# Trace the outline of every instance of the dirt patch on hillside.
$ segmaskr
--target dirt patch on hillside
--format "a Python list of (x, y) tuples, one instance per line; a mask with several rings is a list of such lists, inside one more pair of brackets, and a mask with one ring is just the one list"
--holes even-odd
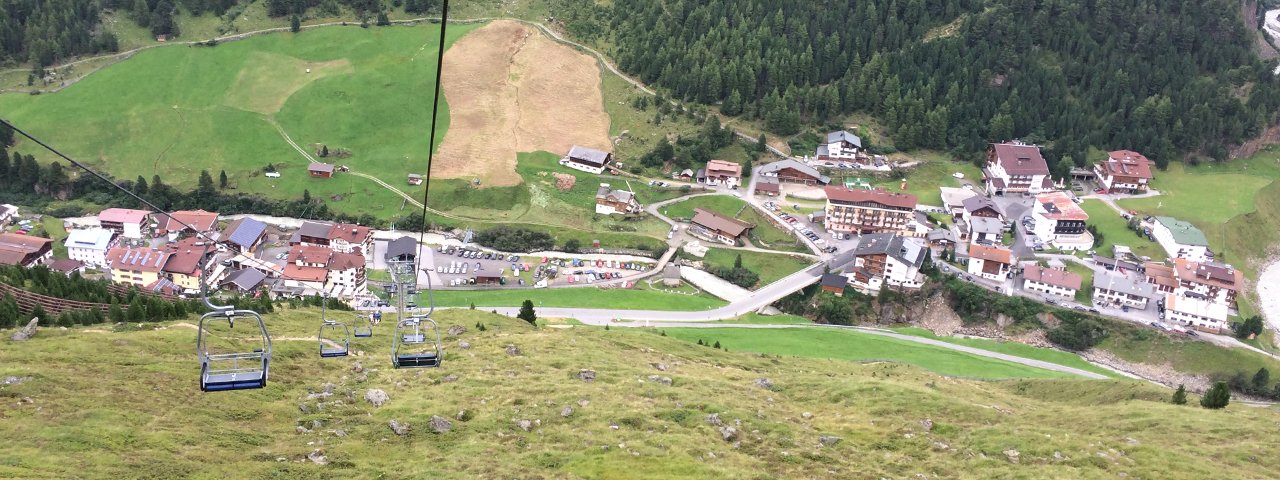
[(609, 150), (609, 116), (604, 112), (599, 69), (594, 59), (553, 41), (532, 29), (514, 21), (495, 21), (460, 38), (445, 54), (442, 89), (450, 109), (450, 127), (440, 147), (432, 173), (443, 178), (481, 178), (481, 186), (512, 186), (522, 182), (515, 169), (517, 152), (547, 151), (563, 155), (573, 144)]

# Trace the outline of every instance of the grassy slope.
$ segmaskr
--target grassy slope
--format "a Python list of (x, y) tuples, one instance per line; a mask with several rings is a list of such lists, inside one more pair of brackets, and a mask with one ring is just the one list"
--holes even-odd
[(694, 208), (701, 208), (727, 216), (733, 217), (746, 208), (748, 208), (746, 202), (738, 198), (724, 195), (708, 195), (688, 199), (665, 206), (661, 210), (663, 214), (673, 219), (682, 218), (688, 219), (694, 217)]
[[(704, 310), (725, 306), (725, 302), (704, 293), (693, 295), (671, 293), (650, 289), (642, 282), (632, 289), (595, 289), (587, 290), (580, 288), (561, 289), (471, 290), (442, 290), (434, 293), (437, 306), (467, 307), (473, 302), (477, 307), (518, 306), (526, 299), (533, 299), (536, 307), (567, 307), (642, 310), (670, 310), (681, 311)], [(419, 303), (426, 305), (424, 295)]]
[(748, 206), (746, 202), (738, 198), (724, 195), (710, 195), (691, 198), (665, 206), (660, 212), (672, 219), (689, 219), (693, 217), (695, 208), (703, 208), (727, 216), (732, 216), (756, 226), (749, 234), (750, 239), (754, 241), (760, 240), (763, 244), (757, 246), (763, 248), (767, 248), (785, 251), (810, 252), (799, 241), (795, 235), (768, 222), (763, 214)]
[(1036, 347), (1021, 343), (973, 338), (963, 338), (943, 336), (939, 336), (924, 328), (913, 327), (893, 328), (893, 330), (900, 333), (929, 338), (990, 351), (1045, 361), (1119, 378), (1124, 378), (1109, 370), (1095, 366), (1075, 354), (1053, 349)]
[[(0, 388), (7, 409), (0, 410), (0, 477), (290, 478), (352, 477), (445, 478), (871, 478), (1094, 478), (1124, 475), (1135, 478), (1269, 477), (1280, 449), (1270, 429), (1277, 411), (1234, 406), (1217, 413), (1162, 403), (1169, 393), (1141, 382), (1064, 380), (978, 381), (939, 377), (911, 366), (794, 358), (768, 358), (739, 352), (727, 353), (636, 330), (585, 328), (532, 330), (519, 322), (469, 311), (437, 314), (443, 325), (464, 324), (471, 350), (460, 350), (450, 338), (444, 366), (437, 370), (393, 370), (388, 367), (385, 323), (374, 338), (355, 344), (366, 356), (319, 360), (313, 343), (282, 340), (314, 335), (314, 311), (269, 316), (277, 340), (271, 385), (265, 390), (214, 394), (197, 393), (192, 331), (182, 328), (126, 333), (44, 330), (34, 341), (8, 344), (0, 352), (0, 375), (32, 376), (27, 382)], [(729, 424), (740, 418), (741, 446), (734, 449), (702, 418), (713, 411)], [(445, 434), (432, 434), (426, 424), (433, 414), (452, 419), (463, 408), (474, 416)], [(369, 387), (387, 390), (391, 401), (377, 409), (360, 399)], [(386, 428), (391, 418), (412, 424), (411, 433), (401, 438)], [(303, 459), (319, 448), (331, 463), (320, 467)], [(589, 384), (575, 379), (579, 368), (595, 369), (597, 380)], [(307, 399), (326, 383), (334, 383), (334, 397)], [(757, 377), (770, 377), (776, 385), (772, 393), (751, 385)], [(514, 419), (540, 420), (531, 433), (516, 429)], [(324, 426), (303, 435), (295, 427), (318, 419)], [(819, 447), (819, 435), (840, 435), (842, 443)], [(84, 362), (86, 352), (112, 355), (103, 362)], [(670, 387), (644, 379), (655, 374), (672, 377)], [(1009, 463), (1001, 452), (1017, 448), (1021, 462)], [(514, 358), (502, 352), (508, 343), (524, 352)], [(357, 360), (365, 366), (367, 379), (350, 370)], [(648, 367), (651, 362), (667, 363), (667, 373)], [(575, 406), (572, 417), (558, 415), (565, 405)], [(926, 417), (934, 422), (931, 432), (919, 428)], [(485, 333), (472, 328), (478, 320), (490, 327)]]
[(759, 275), (759, 282), (755, 287), (761, 287), (767, 285), (809, 266), (813, 262), (801, 257), (782, 254), (772, 254), (759, 252), (735, 250), (714, 247), (709, 249), (703, 261), (710, 267), (718, 267), (731, 268), (734, 264), (737, 255), (742, 255), (743, 267), (754, 272)]
[(1164, 259), (1167, 255), (1160, 245), (1137, 234), (1128, 228), (1127, 222), (1114, 210), (1099, 200), (1088, 199), (1081, 206), (1089, 216), (1088, 224), (1097, 228), (1103, 236), (1103, 243), (1095, 248), (1100, 254), (1110, 256), (1113, 251), (1112, 247), (1117, 244), (1130, 247), (1134, 253), (1140, 256), (1148, 256), (1155, 260)]

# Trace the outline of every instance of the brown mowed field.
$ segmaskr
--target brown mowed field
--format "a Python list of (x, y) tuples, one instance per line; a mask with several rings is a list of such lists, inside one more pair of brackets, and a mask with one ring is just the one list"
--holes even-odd
[(518, 152), (547, 151), (562, 154), (575, 144), (609, 150), (609, 116), (604, 112), (599, 69), (594, 59), (553, 41), (519, 22), (499, 20), (465, 35), (445, 53), (442, 89), (449, 104), (451, 123), (437, 155), (432, 174), (442, 178), (481, 178), (481, 186), (512, 186), (522, 182), (515, 169)]

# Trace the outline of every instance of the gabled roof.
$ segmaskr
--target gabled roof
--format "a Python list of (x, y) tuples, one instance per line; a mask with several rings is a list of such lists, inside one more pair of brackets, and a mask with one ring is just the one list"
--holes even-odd
[(115, 232), (109, 229), (97, 228), (91, 228), (87, 229), (77, 229), (70, 231), (64, 243), (67, 248), (80, 248), (96, 250), (106, 250), (114, 237)]
[(144, 222), (151, 211), (117, 208), (109, 208), (99, 213), (98, 218), (100, 222), (108, 222), (125, 224), (132, 223), (140, 224)]
[(222, 281), (222, 285), (230, 284), (242, 291), (247, 291), (259, 287), (267, 277), (266, 274), (258, 270), (251, 268), (245, 268), (231, 273)]
[(829, 201), (852, 203), (872, 202), (887, 206), (913, 210), (917, 204), (917, 199), (915, 195), (887, 191), (883, 189), (866, 190), (862, 189), (851, 189), (840, 186), (827, 186), (824, 190)]
[(980, 234), (1001, 235), (1004, 229), (1004, 223), (997, 219), (988, 217), (968, 217), (967, 220), (969, 224), (971, 234)]
[(1154, 288), (1152, 284), (1146, 282), (1145, 279), (1141, 279), (1104, 271), (1105, 272), (1096, 272), (1093, 281), (1093, 288), (1108, 290), (1126, 294), (1151, 298), (1154, 294)]
[(781, 170), (790, 168), (796, 170), (825, 184), (830, 182), (830, 178), (826, 176), (822, 176), (818, 170), (812, 167), (798, 161), (790, 159), (786, 159), (780, 161), (769, 163), (759, 167), (756, 171), (762, 174), (775, 174)]
[(162, 271), (187, 275), (194, 275), (202, 265), (206, 249), (205, 243), (193, 237), (175, 243), (167, 249), (171, 254)]
[(198, 232), (206, 232), (212, 230), (217, 221), (219, 213), (200, 210), (194, 211), (179, 211), (173, 212), (171, 216), (167, 214), (158, 214), (157, 219), (163, 229), (170, 232), (178, 232), (185, 228), (183, 224), (189, 225), (197, 229)]
[(1172, 289), (1178, 287), (1177, 274), (1175, 269), (1164, 264), (1153, 262), (1149, 262), (1144, 265), (1144, 271), (1148, 281), (1160, 286)]
[(116, 247), (108, 251), (107, 258), (112, 270), (134, 270), (157, 273), (161, 271), (169, 257), (171, 253), (149, 248), (138, 248)]
[(1192, 224), (1188, 222), (1165, 216), (1155, 217), (1156, 222), (1160, 224), (1169, 230), (1175, 243), (1182, 245), (1201, 246), (1208, 246), (1207, 238), (1204, 233)]
[(633, 192), (622, 190), (614, 190), (607, 184), (601, 184), (598, 190), (596, 197), (597, 200), (605, 200), (614, 202), (627, 203), (631, 202), (634, 197)]
[(1041, 212), (1041, 215), (1052, 220), (1067, 220), (1084, 221), (1088, 219), (1088, 214), (1082, 209), (1064, 192), (1053, 192), (1042, 194), (1036, 196), (1036, 211)]
[(1113, 176), (1117, 175), (1121, 176), (1137, 178), (1149, 179), (1153, 178), (1151, 167), (1152, 162), (1143, 155), (1139, 153), (1127, 150), (1109, 151), (1108, 160), (1104, 161), (1100, 166), (1103, 172)]
[(1167, 310), (1193, 315), (1218, 321), (1225, 321), (1229, 314), (1229, 307), (1224, 304), (1190, 296), (1179, 296), (1169, 292), (1165, 297), (1165, 306)]
[(1007, 249), (999, 247), (989, 247), (978, 244), (970, 245), (969, 252), (970, 258), (980, 259), (986, 261), (991, 261), (1006, 264), (1012, 264), (1012, 252)]
[(18, 207), (10, 204), (0, 204), (0, 218), (4, 218), (14, 214), (18, 211)]
[(308, 170), (310, 172), (333, 173), (335, 168), (333, 164), (322, 163), (318, 162), (309, 163)]
[(854, 251), (854, 256), (885, 255), (892, 257), (908, 265), (918, 266), (922, 265), (927, 247), (912, 239), (891, 233), (878, 233), (862, 235), (857, 246)]
[(394, 258), (403, 256), (416, 257), (418, 253), (418, 244), (417, 240), (409, 236), (403, 236), (389, 242), (385, 253), (385, 258)]
[(1193, 282), (1231, 290), (1240, 289), (1243, 285), (1243, 273), (1231, 266), (1215, 262), (1194, 262), (1181, 258), (1175, 258), (1175, 272), (1179, 280)]
[(755, 190), (759, 191), (772, 192), (776, 193), (780, 192), (780, 184), (775, 177), (763, 177), (758, 177), (758, 179)]
[(949, 229), (940, 229), (942, 228), (932, 230), (925, 235), (927, 239), (932, 242), (940, 241), (944, 240), (956, 243), (957, 239), (954, 233)]
[(333, 225), (328, 223), (304, 221), (304, 222), (297, 232), (297, 235), (328, 239), (330, 230), (332, 229)]
[(351, 224), (339, 223), (331, 226), (327, 236), (331, 240), (343, 240), (350, 243), (357, 244), (362, 244), (372, 236), (372, 230), (367, 227)]
[(669, 264), (665, 266), (663, 270), (662, 275), (664, 279), (670, 279), (679, 280), (681, 277), (680, 268), (674, 264)]
[(66, 273), (68, 273), (83, 267), (83, 263), (77, 260), (63, 259), (58, 259), (49, 264), (48, 266), (51, 270)]
[(1003, 144), (993, 144), (996, 162), (1003, 168), (1008, 175), (1015, 176), (1050, 175), (1046, 162), (1042, 156), (1038, 146), (1030, 145), (1001, 143)]
[(1029, 265), (1023, 269), (1023, 275), (1026, 280), (1043, 283), (1049, 285), (1074, 290), (1078, 290), (1082, 282), (1082, 276), (1067, 271), (1040, 267), (1039, 265)]
[(364, 267), (366, 262), (363, 256), (358, 254), (352, 253), (334, 252), (329, 260), (328, 270), (343, 270)]
[(960, 188), (940, 187), (940, 195), (945, 207), (964, 207), (965, 200), (980, 195), (972, 190)]
[(609, 158), (610, 153), (591, 148), (574, 145), (568, 153), (568, 157), (581, 163), (586, 163), (601, 166), (605, 165)]
[(691, 222), (735, 237), (742, 235), (748, 229), (753, 225), (732, 218), (726, 217), (714, 212), (700, 208), (694, 208), (695, 214)]
[(965, 210), (970, 213), (980, 210), (984, 208), (989, 208), (993, 210), (1001, 216), (1004, 216), (1004, 210), (992, 200), (987, 197), (975, 194), (975, 195), (962, 201), (962, 204)]
[(17, 252), (23, 256), (29, 254), (38, 252), (53, 242), (53, 240), (46, 238), (27, 235), (21, 235), (10, 233), (0, 233), (0, 251), (6, 251)]
[(849, 132), (841, 130), (843, 131), (830, 132), (826, 136), (826, 143), (847, 142), (851, 143), (860, 148), (862, 147), (862, 141), (859, 137)]
[(706, 165), (705, 171), (710, 175), (719, 175), (737, 177), (741, 177), (742, 171), (742, 166), (738, 163), (721, 160), (710, 160)]
[(820, 283), (822, 287), (833, 287), (844, 288), (848, 283), (848, 278), (842, 275), (828, 273), (821, 276)]
[(249, 217), (243, 217), (230, 223), (223, 233), (224, 240), (244, 248), (250, 247), (266, 232), (267, 224)]

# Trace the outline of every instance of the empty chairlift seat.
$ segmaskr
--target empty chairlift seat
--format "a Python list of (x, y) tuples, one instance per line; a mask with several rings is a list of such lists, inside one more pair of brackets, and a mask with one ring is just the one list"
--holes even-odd
[[(199, 319), (197, 338), (197, 351), (201, 366), (200, 389), (205, 392), (264, 388), (268, 379), (271, 354), (271, 340), (261, 316), (252, 311), (223, 311), (207, 313)], [(244, 342), (233, 342), (228, 340), (234, 330), (235, 320), (250, 324), (246, 327), (252, 332)], [(228, 338), (217, 339), (220, 348), (211, 347), (215, 340), (209, 329), (225, 320), (228, 326)], [(250, 343), (257, 347), (247, 351), (238, 351), (234, 348), (225, 348), (226, 343)]]
[(350, 333), (346, 325), (338, 322), (325, 320), (320, 328), (319, 339), (320, 356), (323, 358), (344, 357), (349, 355)]
[[(442, 359), (441, 341), (438, 325), (432, 320), (424, 316), (413, 316), (398, 323), (392, 353), (393, 367), (398, 368), (413, 368), (436, 367), (440, 366)], [(428, 325), (434, 333), (434, 339), (428, 339), (424, 331)]]

